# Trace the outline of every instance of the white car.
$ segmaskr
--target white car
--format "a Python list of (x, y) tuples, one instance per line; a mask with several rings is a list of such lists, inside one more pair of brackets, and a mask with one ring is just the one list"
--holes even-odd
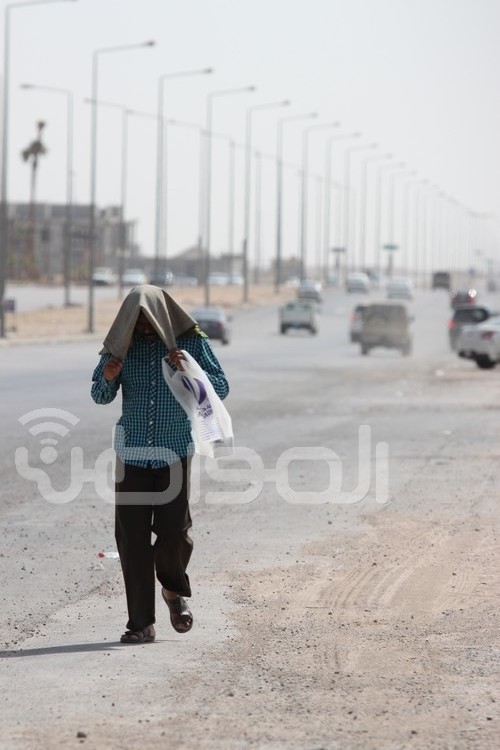
[(92, 276), (93, 284), (97, 286), (107, 286), (114, 285), (117, 281), (117, 276), (111, 268), (107, 267), (96, 267), (93, 272)]
[(312, 300), (319, 303), (322, 301), (321, 292), (322, 292), (322, 288), (320, 283), (316, 281), (312, 280), (304, 280), (301, 281), (297, 290), (297, 298), (300, 299)]
[(346, 291), (349, 293), (365, 293), (365, 294), (370, 292), (371, 284), (369, 277), (366, 273), (353, 273), (355, 272), (347, 274), (346, 285)]
[(207, 280), (209, 286), (225, 286), (229, 284), (229, 274), (221, 272), (214, 272), (209, 274)]
[(387, 282), (386, 291), (388, 299), (400, 299), (413, 300), (414, 294), (414, 287), (411, 279), (401, 277), (403, 278), (392, 278)]
[(313, 335), (317, 333), (318, 327), (316, 307), (315, 302), (305, 299), (297, 299), (288, 302), (280, 308), (279, 312), (280, 322), (280, 333), (285, 334), (290, 329), (306, 329)]
[(195, 277), (188, 274), (182, 273), (175, 273), (173, 277), (172, 284), (178, 286), (198, 286), (198, 279)]
[(460, 356), (474, 360), (479, 368), (484, 369), (489, 369), (494, 367), (500, 360), (500, 316), (494, 316), (480, 324), (464, 326), (461, 331), (457, 340), (456, 350)]
[(243, 275), (239, 274), (231, 274), (233, 275), (229, 275), (228, 282), (226, 282), (230, 285), (243, 286), (244, 284), (244, 279)]
[(124, 271), (122, 278), (122, 286), (136, 286), (146, 284), (149, 282), (145, 273), (142, 269), (135, 268), (131, 268)]

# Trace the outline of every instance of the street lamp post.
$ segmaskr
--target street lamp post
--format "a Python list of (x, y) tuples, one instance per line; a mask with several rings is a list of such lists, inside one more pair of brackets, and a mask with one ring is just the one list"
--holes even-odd
[(303, 129), (302, 140), (301, 195), (300, 206), (300, 281), (305, 280), (306, 270), (307, 227), (307, 209), (308, 187), (308, 163), (309, 137), (312, 131), (336, 128), (340, 126), (340, 122), (333, 122), (329, 123), (319, 123)]
[[(330, 136), (326, 141), (325, 154), (325, 192), (324, 197), (325, 205), (324, 210), (323, 237), (323, 241), (325, 260), (325, 268), (330, 251), (330, 229), (331, 207), (331, 188), (332, 182), (331, 178), (332, 158), (332, 149), (333, 143), (337, 141), (360, 137), (361, 133), (357, 132), (349, 133)], [(336, 216), (338, 221), (340, 216)]]
[(212, 188), (212, 144), (213, 100), (216, 98), (253, 92), (257, 89), (254, 85), (227, 89), (212, 92), (207, 96), (206, 115), (205, 183), (204, 205), (205, 213), (204, 231), (205, 235), (201, 242), (202, 249), (204, 245), (204, 289), (205, 305), (209, 307), (210, 301), (210, 287), (209, 283), (210, 265), (211, 241), (211, 210)]
[(199, 69), (167, 73), (160, 76), (158, 80), (157, 123), (156, 181), (156, 204), (155, 227), (155, 250), (154, 269), (156, 274), (159, 270), (160, 260), (163, 249), (166, 258), (167, 246), (167, 203), (166, 136), (167, 123), (164, 112), (164, 84), (169, 79), (192, 77), (214, 73), (212, 68)]
[(254, 276), (254, 283), (258, 283), (260, 278), (261, 243), (262, 209), (261, 201), (262, 199), (262, 153), (258, 151), (255, 154), (255, 253)]
[[(230, 273), (233, 274), (234, 242), (235, 192), (236, 157), (235, 155), (237, 143), (231, 136), (211, 130), (211, 138), (220, 139), (227, 142), (229, 151), (228, 160), (229, 164), (228, 169), (228, 204), (227, 243), (230, 265)], [(200, 181), (202, 180), (203, 168), (202, 160), (200, 160)], [(206, 132), (202, 128), (201, 133), (206, 137), (208, 137)]]
[(249, 250), (250, 217), (251, 183), (251, 164), (252, 142), (252, 121), (254, 114), (258, 111), (273, 109), (289, 106), (289, 100), (280, 100), (282, 101), (271, 102), (253, 106), (247, 109), (246, 117), (245, 140), (245, 183), (244, 216), (243, 260), (243, 302), (248, 302), (249, 294), (249, 270), (248, 266)]
[(414, 219), (414, 271), (415, 285), (418, 286), (419, 273), (422, 259), (421, 256), (421, 217), (422, 199), (421, 190), (429, 184), (427, 179), (420, 180), (419, 188), (416, 192), (415, 198)]
[(316, 259), (317, 279), (323, 279), (326, 275), (326, 268), (323, 267), (322, 238), (322, 224), (323, 218), (322, 214), (323, 204), (323, 198), (324, 178), (318, 175), (316, 178), (316, 199), (315, 218), (316, 228), (315, 232), (316, 254)]
[[(122, 278), (124, 271), (124, 261), (127, 255), (128, 245), (128, 232), (126, 219), (127, 213), (127, 189), (128, 167), (128, 117), (135, 116), (156, 120), (158, 115), (152, 113), (131, 109), (125, 105), (103, 100), (99, 100), (94, 103), (100, 107), (115, 109), (121, 112), (121, 162), (120, 185), (121, 226), (120, 237), (120, 248), (118, 252), (118, 261), (117, 265), (118, 281), (118, 299), (122, 299), (123, 295), (123, 287)], [(92, 100), (86, 98), (85, 103), (91, 103)]]
[(402, 177), (411, 176), (415, 176), (415, 171), (410, 169), (411, 170), (405, 170), (391, 174), (389, 178), (388, 203), (388, 236), (390, 244), (394, 242), (395, 228), (395, 214), (394, 210), (395, 204), (395, 184), (396, 180)]
[(3, 79), (2, 114), (1, 179), (0, 183), (0, 339), (6, 336), (5, 324), (5, 316), (4, 303), (7, 271), (8, 251), (8, 217), (7, 213), (8, 201), (8, 146), (9, 124), (9, 94), (10, 72), (10, 11), (24, 7), (50, 4), (56, 2), (72, 2), (76, 0), (29, 0), (19, 3), (6, 5), (4, 11), (4, 56)]
[(32, 90), (58, 94), (66, 97), (67, 119), (67, 145), (66, 168), (66, 210), (64, 236), (63, 267), (64, 289), (64, 303), (65, 307), (71, 307), (70, 295), (71, 273), (72, 237), (72, 207), (73, 161), (73, 139), (74, 141), (73, 116), (74, 109), (73, 102), (73, 94), (70, 90), (49, 86), (26, 83), (20, 85), (23, 90)]
[(375, 198), (374, 229), (375, 251), (376, 262), (375, 263), (377, 272), (381, 273), (381, 254), (382, 232), (381, 224), (382, 204), (382, 179), (384, 171), (403, 167), (404, 163), (402, 162), (397, 164), (382, 164), (377, 170), (375, 189)]
[(406, 262), (405, 270), (408, 272), (410, 267), (409, 260), (409, 208), (410, 192), (411, 188), (420, 182), (420, 179), (416, 179), (412, 180), (408, 180), (404, 186), (403, 190), (402, 203), (401, 226), (401, 237), (402, 257)]
[[(223, 140), (227, 142), (229, 149), (228, 192), (228, 212), (227, 245), (230, 257), (231, 275), (233, 272), (234, 238), (235, 192), (236, 159), (235, 154), (237, 146), (244, 147), (237, 143), (232, 136), (212, 130), (210, 137)], [(206, 130), (201, 126), (193, 123), (180, 121), (175, 119), (168, 119), (169, 125), (179, 126), (188, 128), (197, 131), (200, 137), (199, 170), (198, 243), (198, 247), (202, 250), (202, 240), (205, 229), (204, 228), (203, 200), (204, 182), (204, 146), (208, 135)]]
[(367, 157), (363, 160), (362, 167), (361, 181), (360, 198), (360, 240), (359, 244), (360, 252), (359, 256), (360, 260), (360, 266), (362, 270), (366, 268), (366, 224), (367, 202), (367, 178), (368, 168), (370, 164), (377, 161), (391, 159), (393, 154), (388, 153), (386, 154), (376, 155)]
[(393, 254), (397, 248), (397, 244), (394, 244), (395, 234), (395, 228), (394, 224), (395, 216), (395, 183), (398, 178), (415, 175), (415, 171), (411, 169), (393, 173), (389, 179), (388, 202), (388, 233), (389, 243), (387, 249), (389, 253), (387, 268), (387, 276), (391, 279), (393, 270), (394, 258)]
[[(363, 144), (350, 147), (345, 150), (344, 159), (344, 172), (343, 217), (343, 245), (347, 254), (346, 263), (349, 263), (350, 235), (350, 164), (351, 154), (357, 152), (377, 148), (378, 143), (371, 143), (369, 144)], [(354, 255), (352, 252), (349, 265), (354, 268), (355, 262)]]
[(277, 176), (276, 199), (276, 249), (275, 272), (275, 292), (278, 293), (280, 288), (281, 280), (282, 250), (282, 226), (283, 204), (283, 127), (287, 123), (304, 120), (313, 119), (319, 115), (315, 112), (305, 114), (286, 117), (278, 119), (276, 148), (277, 158)]
[(96, 242), (95, 233), (96, 187), (97, 144), (98, 78), (98, 63), (100, 55), (105, 54), (125, 51), (155, 46), (154, 40), (140, 43), (123, 45), (99, 49), (94, 51), (92, 57), (92, 70), (91, 103), (92, 110), (91, 121), (90, 183), (89, 227), (88, 250), (88, 333), (94, 333), (94, 298), (93, 275), (94, 270)]

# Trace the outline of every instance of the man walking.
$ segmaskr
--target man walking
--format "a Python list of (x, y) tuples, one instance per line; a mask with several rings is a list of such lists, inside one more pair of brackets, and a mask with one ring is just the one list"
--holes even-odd
[(171, 624), (178, 633), (189, 632), (193, 623), (193, 615), (186, 601), (191, 595), (190, 581), (186, 571), (192, 551), (193, 544), (188, 532), (192, 525), (189, 507), (189, 484), (191, 457), (194, 450), (189, 419), (165, 382), (162, 371), (162, 360), (165, 356), (173, 367), (182, 370), (183, 350), (189, 352), (206, 373), (219, 397), (224, 399), (229, 391), (227, 380), (207, 338), (198, 328), (194, 319), (163, 290), (155, 286), (143, 285), (132, 289), (125, 299), (105, 339), (100, 361), (93, 374), (92, 397), (97, 404), (109, 404), (122, 390), (122, 414), (116, 426), (114, 445), (117, 454), (115, 496), (115, 533), (125, 584), (128, 612), (127, 630), (121, 637), (121, 642), (131, 644), (152, 642), (155, 638), (155, 574), (161, 585), (162, 597), (169, 609)]

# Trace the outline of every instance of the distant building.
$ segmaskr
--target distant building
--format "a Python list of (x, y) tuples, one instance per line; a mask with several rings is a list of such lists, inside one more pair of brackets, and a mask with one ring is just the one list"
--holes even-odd
[[(53, 280), (60, 279), (63, 275), (66, 240), (66, 205), (37, 203), (32, 217), (30, 203), (11, 203), (8, 207), (8, 279), (36, 279)], [(127, 264), (139, 254), (132, 241), (136, 222), (128, 222), (124, 228), (121, 218), (121, 206), (112, 206), (104, 209), (96, 209), (95, 230), (96, 228), (95, 266), (108, 266), (116, 270), (119, 266), (121, 252), (127, 256)], [(88, 275), (89, 249), (89, 217), (90, 213), (88, 205), (74, 205), (71, 210), (72, 214), (70, 238), (71, 278), (76, 281), (86, 279)]]

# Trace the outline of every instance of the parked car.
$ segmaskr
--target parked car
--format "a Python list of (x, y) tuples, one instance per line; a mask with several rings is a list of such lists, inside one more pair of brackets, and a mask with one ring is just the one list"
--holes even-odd
[(381, 288), (385, 286), (386, 280), (385, 276), (380, 272), (376, 270), (368, 269), (364, 272), (368, 275), (372, 288)]
[(359, 342), (362, 326), (362, 319), (363, 313), (367, 305), (365, 304), (357, 304), (351, 313), (350, 318), (350, 342)]
[(414, 296), (414, 288), (412, 280), (404, 277), (394, 278), (387, 281), (386, 292), (388, 299), (399, 299), (412, 300)]
[(228, 285), (229, 281), (229, 274), (220, 272), (213, 272), (208, 275), (208, 282), (209, 286), (223, 286)]
[(454, 308), (459, 305), (470, 304), (468, 305), (475, 304), (477, 299), (477, 293), (476, 289), (472, 288), (466, 289), (459, 289), (452, 294), (451, 299), (451, 307)]
[(449, 338), (451, 349), (457, 351), (457, 344), (459, 336), (464, 326), (477, 325), (484, 322), (497, 313), (491, 312), (489, 308), (483, 306), (464, 304), (455, 307), (452, 317), (448, 324)]
[(196, 321), (201, 330), (212, 340), (219, 340), (225, 345), (230, 343), (231, 334), (230, 319), (221, 307), (212, 306), (208, 307), (198, 308), (191, 311), (191, 315)]
[(441, 271), (435, 271), (432, 276), (432, 289), (436, 289), (440, 288), (448, 290), (452, 289), (451, 288), (451, 275), (449, 272)]
[(371, 284), (370, 280), (367, 274), (362, 272), (356, 273), (348, 273), (346, 280), (346, 291), (349, 293), (363, 293), (365, 294), (370, 292)]
[(322, 288), (320, 283), (315, 281), (309, 280), (301, 281), (297, 290), (297, 299), (310, 300), (320, 303), (322, 300), (321, 294)]
[(126, 269), (122, 276), (122, 286), (136, 286), (149, 283), (147, 277), (145, 273), (142, 269), (136, 268), (129, 268), (131, 269)]
[(484, 322), (476, 325), (467, 325), (463, 327), (457, 341), (457, 351), (460, 356), (474, 360), (479, 368), (484, 369), (492, 369), (500, 359), (500, 315), (491, 317)]
[(331, 273), (325, 276), (324, 282), (326, 286), (334, 286), (332, 287), (338, 286), (339, 282), (339, 276), (335, 273)]
[(152, 271), (149, 276), (149, 283), (152, 285), (158, 286), (160, 287), (171, 286), (173, 282), (173, 276), (172, 272), (167, 270), (168, 271)]
[(281, 307), (279, 311), (279, 321), (281, 334), (285, 334), (290, 329), (304, 329), (309, 330), (311, 334), (316, 334), (318, 329), (317, 312), (315, 302), (305, 299), (296, 299), (288, 302)]
[(195, 277), (188, 274), (182, 273), (175, 273), (173, 276), (172, 285), (181, 286), (198, 286), (198, 279)]
[(399, 349), (405, 357), (410, 354), (412, 349), (412, 341), (411, 326), (412, 318), (404, 304), (391, 302), (377, 302), (367, 305), (363, 313), (360, 336), (361, 352), (365, 356), (373, 348), (378, 346)]
[(117, 281), (117, 276), (111, 268), (107, 267), (96, 267), (93, 272), (92, 276), (93, 284), (96, 286), (107, 286), (115, 284)]
[(244, 285), (244, 279), (243, 275), (239, 274), (230, 274), (227, 282), (229, 285), (233, 285), (240, 286)]

